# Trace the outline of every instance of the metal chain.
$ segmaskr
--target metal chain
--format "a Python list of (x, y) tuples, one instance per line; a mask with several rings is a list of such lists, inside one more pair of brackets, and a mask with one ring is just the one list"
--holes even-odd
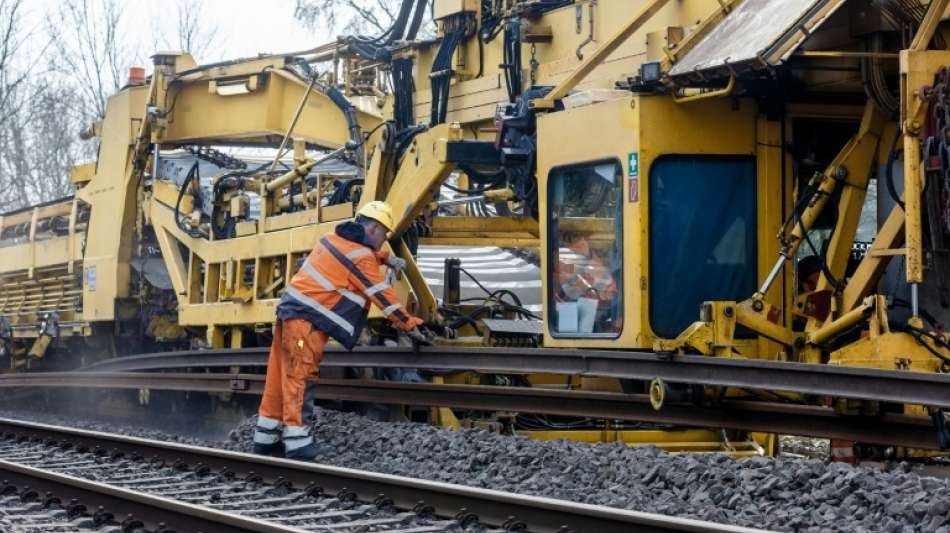
[(944, 232), (950, 233), (950, 69), (943, 67), (938, 72), (935, 78), (933, 86), (924, 90), (924, 98), (930, 103), (929, 118), (923, 144), (923, 156), (925, 167), (931, 179), (941, 179), (942, 183), (930, 185), (940, 187), (940, 226)]
[(539, 64), (536, 58), (536, 44), (532, 42), (530, 50), (531, 55), (530, 66), (530, 78), (531, 86), (535, 86), (537, 83), (537, 71)]
[(209, 162), (221, 168), (232, 170), (245, 170), (247, 167), (247, 163), (239, 159), (233, 157), (225, 153), (210, 147), (204, 146), (186, 146), (185, 150), (199, 159)]

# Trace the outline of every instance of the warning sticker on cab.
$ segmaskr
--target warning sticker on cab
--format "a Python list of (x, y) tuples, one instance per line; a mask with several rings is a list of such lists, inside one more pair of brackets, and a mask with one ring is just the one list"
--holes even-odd
[(639, 175), (639, 156), (638, 152), (633, 152), (628, 154), (628, 177), (633, 178), (637, 178)]

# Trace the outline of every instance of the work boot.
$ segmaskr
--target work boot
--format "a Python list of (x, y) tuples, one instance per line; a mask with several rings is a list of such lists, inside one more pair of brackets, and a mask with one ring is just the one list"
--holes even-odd
[(285, 458), (290, 459), (304, 461), (312, 461), (318, 456), (318, 450), (313, 441), (309, 428), (305, 426), (299, 427), (288, 426), (283, 429), (282, 436), (285, 448)]
[(259, 455), (281, 458), (285, 457), (285, 448), (283, 443), (279, 442), (271, 444), (263, 444), (255, 442), (253, 446), (253, 453)]
[(288, 459), (303, 461), (313, 461), (320, 454), (317, 448), (312, 442), (301, 447), (286, 451), (284, 457)]
[(255, 430), (253, 441), (253, 453), (260, 455), (276, 457), (283, 457), (285, 452), (285, 445), (280, 441), (282, 432), (281, 423), (277, 420), (259, 415)]

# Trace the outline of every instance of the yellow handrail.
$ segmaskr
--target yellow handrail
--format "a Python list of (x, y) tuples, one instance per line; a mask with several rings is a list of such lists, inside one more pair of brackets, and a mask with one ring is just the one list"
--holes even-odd
[(735, 86), (735, 77), (734, 75), (730, 77), (728, 84), (724, 88), (713, 91), (700, 93), (693, 95), (681, 97), (677, 97), (674, 92), (673, 97), (674, 102), (679, 104), (701, 100), (711, 98), (723, 97), (731, 94)]

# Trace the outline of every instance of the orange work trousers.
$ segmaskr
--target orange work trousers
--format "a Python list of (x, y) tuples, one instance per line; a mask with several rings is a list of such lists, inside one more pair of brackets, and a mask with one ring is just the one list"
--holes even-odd
[(275, 323), (273, 340), (268, 360), (264, 390), (259, 415), (281, 421), (285, 427), (303, 427), (303, 409), (306, 381), (318, 379), (319, 366), (328, 337), (326, 333), (314, 329), (311, 323), (304, 319), (289, 319)]

